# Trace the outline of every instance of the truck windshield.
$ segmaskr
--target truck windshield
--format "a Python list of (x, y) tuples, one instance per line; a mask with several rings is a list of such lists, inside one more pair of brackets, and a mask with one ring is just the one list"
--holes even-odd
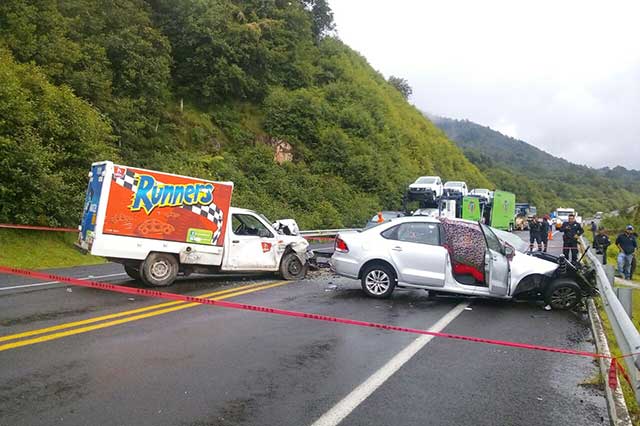
[(421, 184), (432, 184), (436, 182), (436, 178), (422, 177), (416, 181), (416, 183)]

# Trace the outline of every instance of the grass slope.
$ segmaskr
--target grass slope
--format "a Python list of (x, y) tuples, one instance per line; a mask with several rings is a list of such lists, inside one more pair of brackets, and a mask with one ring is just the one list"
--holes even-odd
[(23, 230), (0, 229), (0, 265), (5, 266), (29, 269), (40, 269), (98, 264), (106, 262), (103, 258), (81, 254), (72, 246), (77, 237), (75, 233), (69, 233)]

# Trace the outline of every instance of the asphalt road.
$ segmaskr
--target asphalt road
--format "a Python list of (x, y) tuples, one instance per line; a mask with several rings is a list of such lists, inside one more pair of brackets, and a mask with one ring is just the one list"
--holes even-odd
[[(4, 276), (0, 280), (0, 425), (294, 425), (455, 425), (608, 425), (603, 391), (587, 383), (597, 372), (594, 362), (586, 358), (397, 333), (389, 331), (208, 306), (193, 306), (58, 284), (45, 284)], [(305, 280), (289, 284), (267, 274), (250, 277), (193, 277), (181, 279), (166, 291), (192, 295), (203, 295), (259, 305), (425, 329), (435, 326), (450, 333), (593, 351), (588, 322), (582, 314), (543, 310), (540, 304), (453, 298), (429, 299), (424, 291), (397, 291), (391, 299), (382, 301), (365, 298), (356, 281), (335, 277), (328, 273), (313, 273)], [(103, 276), (100, 280), (140, 286), (122, 274), (121, 266), (109, 264), (57, 272), (78, 277)]]

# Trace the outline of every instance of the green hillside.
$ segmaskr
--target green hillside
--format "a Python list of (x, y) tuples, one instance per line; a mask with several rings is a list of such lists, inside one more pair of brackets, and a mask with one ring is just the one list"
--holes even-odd
[(487, 127), (465, 120), (456, 120), (440, 117), (431, 117), (434, 123), (446, 133), (464, 152), (467, 157), (490, 179), (499, 187), (515, 192), (520, 201), (533, 203), (542, 212), (548, 212), (559, 206), (574, 207), (582, 214), (591, 214), (597, 211), (610, 211), (636, 204), (640, 198), (640, 172), (632, 171), (619, 167), (612, 169), (597, 169), (575, 164), (561, 158), (555, 157), (523, 141), (509, 137)]
[[(398, 208), (404, 187), (421, 174), (439, 174), (444, 178), (466, 180), (472, 187), (493, 185), (447, 138), (359, 55), (327, 32), (333, 28), (332, 15), (324, 0), (264, 1), (200, 0), (121, 0), (117, 2), (81, 0), (5, 0), (0, 3), (0, 79), (8, 84), (0, 84), (0, 221), (48, 225), (77, 225), (90, 162), (111, 158), (124, 164), (213, 179), (235, 181), (234, 204), (259, 210), (270, 217), (295, 217), (303, 228), (358, 225), (379, 208)], [(275, 145), (291, 151), (292, 161), (275, 162)]]

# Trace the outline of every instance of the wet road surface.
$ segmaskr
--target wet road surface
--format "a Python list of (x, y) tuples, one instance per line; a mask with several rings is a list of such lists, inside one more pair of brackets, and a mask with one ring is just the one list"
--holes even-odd
[[(451, 425), (608, 425), (603, 391), (586, 383), (597, 374), (592, 359), (435, 338), (431, 340), (396, 332), (208, 306), (194, 306), (58, 284), (24, 287), (38, 282), (0, 276), (0, 425), (314, 425)], [(279, 308), (424, 329), (444, 323), (444, 332), (583, 350), (594, 351), (586, 317), (579, 313), (542, 310), (542, 304), (528, 302), (519, 303), (449, 297), (429, 298), (425, 291), (397, 291), (389, 301), (365, 298), (357, 282), (323, 273), (313, 273), (305, 280), (289, 284), (267, 274), (243, 279), (231, 276), (184, 278), (165, 290)], [(141, 286), (122, 274), (121, 266), (109, 264), (62, 272), (79, 277), (112, 275), (99, 280)]]

